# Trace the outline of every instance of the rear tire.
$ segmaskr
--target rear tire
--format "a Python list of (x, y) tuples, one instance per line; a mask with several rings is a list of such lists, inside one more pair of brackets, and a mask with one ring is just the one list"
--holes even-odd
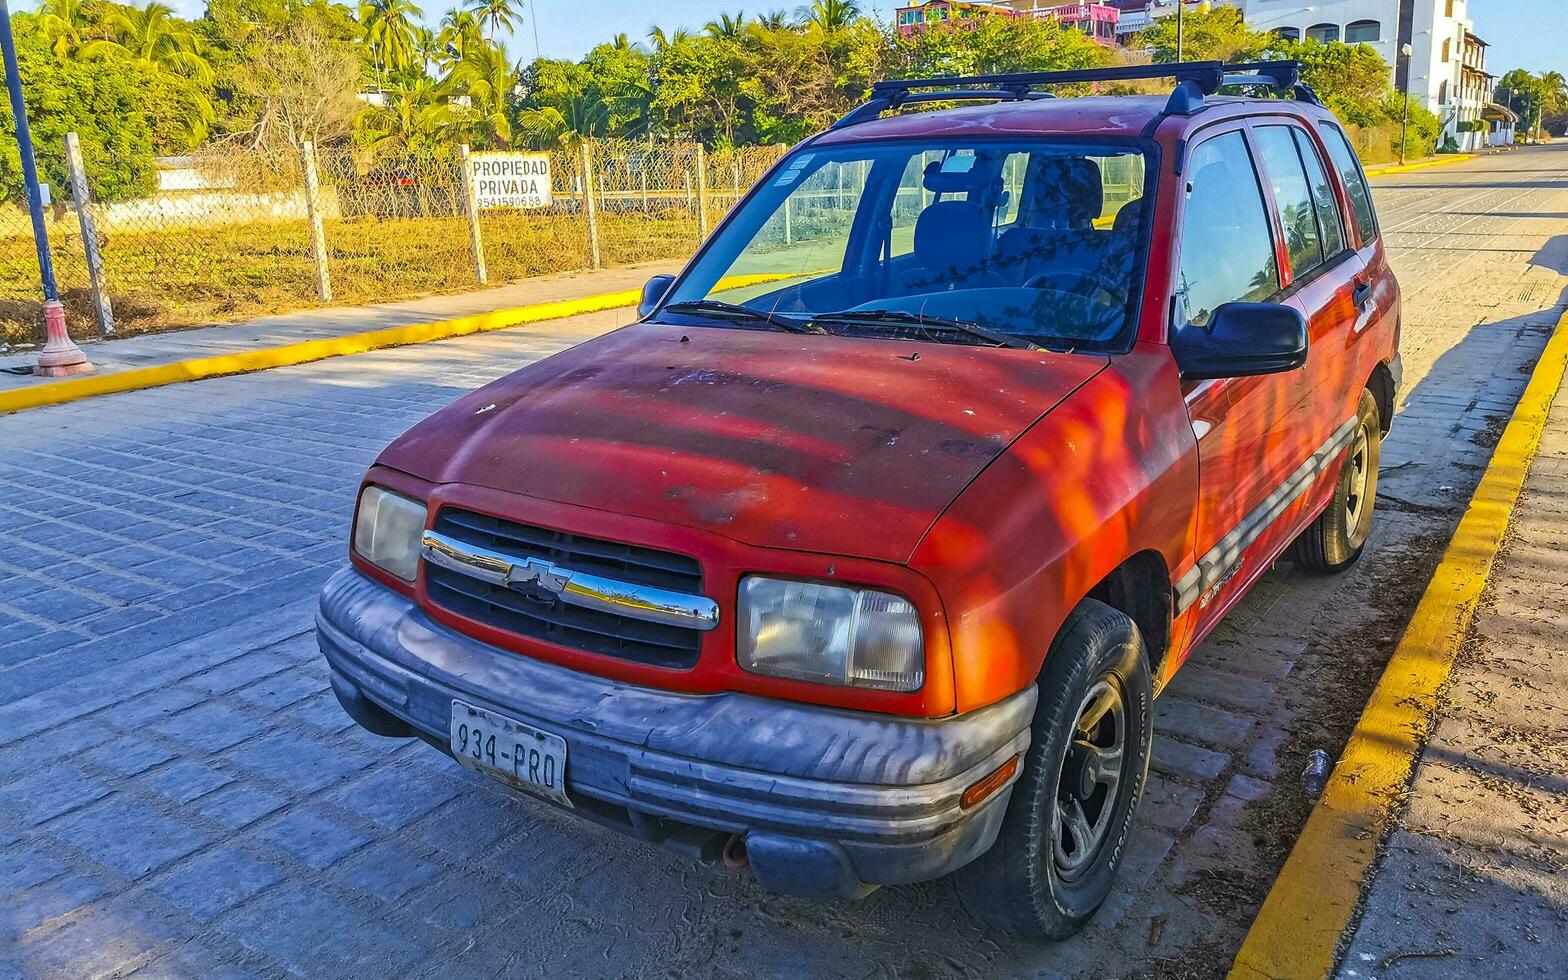
[(1291, 554), (1297, 564), (1307, 570), (1321, 574), (1338, 573), (1353, 565), (1361, 554), (1372, 528), (1377, 489), (1381, 436), (1380, 417), (1376, 400), (1370, 391), (1362, 391), (1354, 433), (1328, 508), (1293, 542)]
[(1088, 598), (1071, 613), (1048, 654), (1039, 682), (1039, 701), (1032, 725), (1032, 739), (993, 848), (955, 875), (960, 897), (970, 913), (988, 925), (1022, 936), (1062, 940), (1077, 932), (1106, 899), (1125, 855), (1134, 814), (1146, 780), (1152, 737), (1152, 685), (1148, 659), (1136, 624), (1124, 613)]

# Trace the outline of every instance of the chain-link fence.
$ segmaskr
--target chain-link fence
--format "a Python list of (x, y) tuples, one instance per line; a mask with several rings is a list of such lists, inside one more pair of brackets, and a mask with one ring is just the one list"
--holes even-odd
[[(548, 153), (550, 202), (533, 208), (470, 206), (462, 153), (372, 156), (350, 148), (322, 148), (279, 159), (231, 146), (159, 162), (158, 191), (147, 198), (90, 204), (104, 287), (120, 334), (205, 323), (320, 305), (323, 265), (332, 303), (370, 303), (476, 287), (483, 267), (491, 285), (543, 274), (685, 256), (733, 203), (783, 154), (776, 145), (710, 153), (693, 144), (592, 141)], [(31, 229), (24, 208), (0, 204), (0, 343), (41, 339), (41, 302)], [(87, 337), (99, 329), (80, 217), (65, 188), (57, 188), (46, 218), (60, 289), (73, 333)], [(307, 154), (317, 174), (314, 214), (305, 176)], [(312, 218), (320, 221), (324, 249), (317, 251)], [(484, 266), (473, 248), (476, 229)]]

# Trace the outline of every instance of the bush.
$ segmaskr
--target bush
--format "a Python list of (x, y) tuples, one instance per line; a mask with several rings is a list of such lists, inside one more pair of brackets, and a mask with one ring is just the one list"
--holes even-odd
[[(152, 128), (143, 107), (151, 84), (144, 68), (130, 61), (88, 61), (55, 59), (39, 31), (27, 31), (18, 35), (18, 59), (40, 178), (57, 188), (56, 198), (68, 196), (69, 175), (64, 156), (64, 134), (74, 130), (79, 134), (91, 190), (96, 198), (108, 201), (144, 196), (156, 189)], [(26, 199), (14, 121), (8, 100), (0, 100), (0, 197), (19, 203)]]

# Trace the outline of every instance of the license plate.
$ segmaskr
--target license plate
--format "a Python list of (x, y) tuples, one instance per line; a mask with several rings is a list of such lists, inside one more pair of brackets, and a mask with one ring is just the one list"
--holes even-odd
[(568, 807), (574, 806), (565, 791), (566, 743), (562, 737), (455, 699), (451, 707), (450, 748), (458, 763), (514, 787)]

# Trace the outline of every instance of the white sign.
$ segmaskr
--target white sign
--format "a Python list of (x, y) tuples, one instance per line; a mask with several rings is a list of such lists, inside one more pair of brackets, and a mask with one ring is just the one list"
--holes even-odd
[(471, 154), (478, 208), (546, 208), (552, 205), (550, 163), (550, 156), (544, 153), (483, 152)]

